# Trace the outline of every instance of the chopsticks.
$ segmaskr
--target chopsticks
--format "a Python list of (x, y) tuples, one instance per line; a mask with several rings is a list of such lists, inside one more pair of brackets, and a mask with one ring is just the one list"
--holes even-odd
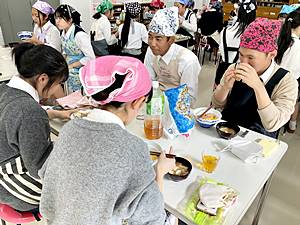
[[(150, 155), (160, 156), (161, 152), (151, 151), (150, 150)], [(173, 158), (177, 156), (173, 154), (172, 154), (165, 154), (166, 156), (166, 158)]]
[(214, 105), (210, 105), (203, 113), (196, 117), (200, 118), (208, 112), (213, 106)]

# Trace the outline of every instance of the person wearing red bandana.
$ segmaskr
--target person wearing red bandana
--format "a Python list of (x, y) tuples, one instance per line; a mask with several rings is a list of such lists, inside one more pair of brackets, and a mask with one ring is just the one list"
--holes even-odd
[(232, 65), (227, 69), (222, 78), (213, 95), (212, 101), (215, 107), (223, 108), (222, 115), (222, 119), (229, 121), (272, 137), (277, 137), (279, 129), (288, 122), (290, 117), (294, 110), (294, 106), (297, 98), (298, 84), (292, 73), (282, 68), (275, 63), (274, 59), (277, 53), (277, 40), (281, 25), (280, 21), (270, 20), (263, 18), (258, 18), (249, 25), (241, 36), (239, 55), (239, 63)]

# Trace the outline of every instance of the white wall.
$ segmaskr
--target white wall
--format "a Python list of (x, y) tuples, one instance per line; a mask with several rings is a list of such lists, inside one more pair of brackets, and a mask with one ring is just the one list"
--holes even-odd
[(4, 40), (1, 27), (0, 25), (0, 47), (3, 46), (4, 46)]

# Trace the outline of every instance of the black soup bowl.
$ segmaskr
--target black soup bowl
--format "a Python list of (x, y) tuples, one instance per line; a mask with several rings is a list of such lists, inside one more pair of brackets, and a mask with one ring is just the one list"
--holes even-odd
[(192, 169), (192, 165), (187, 159), (180, 157), (175, 157), (176, 167), (175, 169), (170, 172), (166, 174), (166, 178), (175, 181), (180, 181), (186, 179), (190, 173)]
[(220, 137), (226, 139), (230, 139), (236, 136), (240, 130), (240, 128), (236, 124), (229, 122), (219, 122), (216, 126), (217, 133), (218, 133)]

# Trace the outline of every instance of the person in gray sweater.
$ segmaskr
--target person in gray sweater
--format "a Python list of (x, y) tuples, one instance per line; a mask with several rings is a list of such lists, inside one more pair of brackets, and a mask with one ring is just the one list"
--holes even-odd
[(104, 56), (92, 61), (82, 68), (80, 77), (85, 93), (99, 104), (99, 108), (92, 109), (93, 120), (88, 116), (84, 119), (75, 119), (67, 123), (62, 129), (52, 152), (40, 172), (43, 179), (43, 189), (40, 210), (48, 225), (121, 225), (125, 220), (131, 225), (164, 225), (166, 218), (164, 207), (164, 201), (157, 182), (161, 183), (163, 175), (175, 167), (175, 159), (165, 159), (164, 153), (161, 156), (156, 171), (152, 167), (148, 148), (144, 141), (133, 135), (125, 129), (125, 125), (131, 122), (136, 116), (139, 110), (147, 99), (150, 100), (152, 91), (150, 76), (144, 65), (139, 60), (130, 57), (110, 56)]
[(42, 184), (37, 172), (42, 166), (52, 149), (53, 145), (50, 139), (50, 129), (47, 112), (43, 110), (39, 104), (40, 97), (48, 97), (59, 84), (68, 78), (68, 68), (64, 58), (59, 52), (51, 47), (44, 45), (35, 45), (27, 43), (23, 43), (16, 47), (12, 51), (19, 74), (13, 77), (8, 84), (1, 84), (0, 87), (0, 203), (8, 205), (20, 211), (28, 211), (38, 208), (41, 195)]

